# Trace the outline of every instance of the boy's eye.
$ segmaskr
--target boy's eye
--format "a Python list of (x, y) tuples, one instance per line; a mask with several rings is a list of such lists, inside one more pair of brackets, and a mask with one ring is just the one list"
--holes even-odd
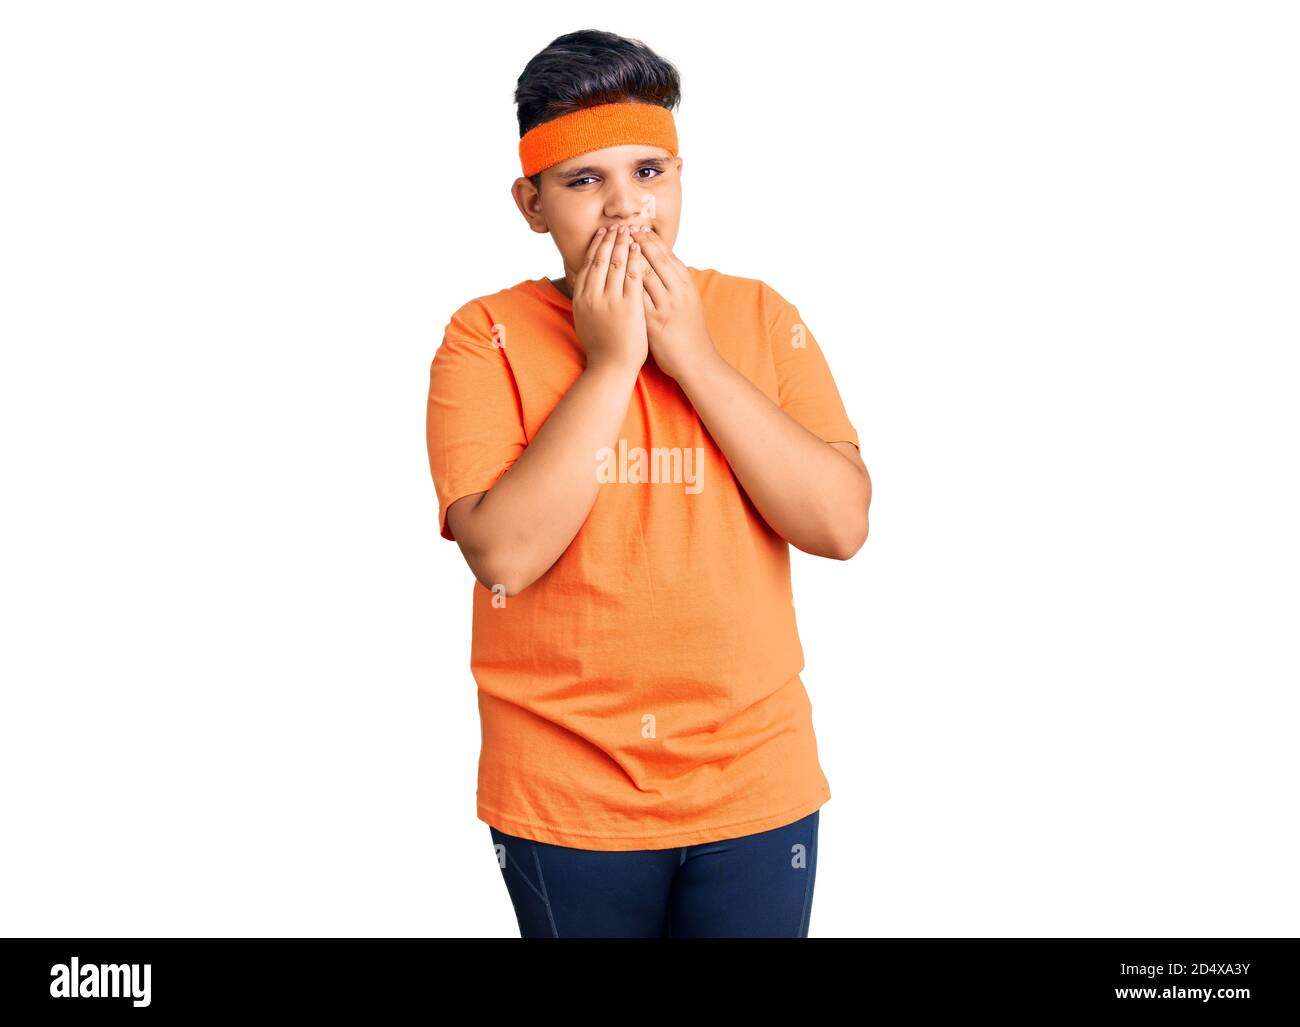
[[(592, 176), (585, 176), (567, 184), (567, 188), (573, 188), (589, 180), (594, 180)], [(651, 165), (647, 165), (637, 169), (638, 172), (650, 170), (656, 173), (649, 178), (658, 177), (661, 173), (658, 168)], [(642, 180), (649, 180), (648, 178)]]

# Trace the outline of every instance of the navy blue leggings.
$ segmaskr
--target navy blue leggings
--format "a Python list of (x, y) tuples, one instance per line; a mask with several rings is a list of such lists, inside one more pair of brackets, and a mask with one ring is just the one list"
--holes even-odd
[(807, 937), (815, 880), (819, 810), (789, 825), (749, 835), (680, 848), (604, 851), (558, 846), (510, 835), (490, 826), (497, 858), (518, 920), (521, 937), (682, 938)]

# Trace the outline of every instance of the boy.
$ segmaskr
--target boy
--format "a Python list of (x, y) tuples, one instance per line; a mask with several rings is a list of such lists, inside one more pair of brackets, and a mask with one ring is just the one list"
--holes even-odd
[(474, 576), (472, 657), (482, 728), (476, 815), (490, 826), (523, 936), (806, 936), (815, 873), (817, 810), (831, 795), (819, 765), (793, 608), (788, 547), (848, 560), (867, 538), (871, 482), (826, 361), (795, 307), (764, 282), (686, 266), (672, 251), (680, 216), (682, 167), (671, 110), (680, 99), (677, 71), (641, 43), (598, 31), (562, 35), (528, 63), (517, 89), (522, 171), (512, 194), (531, 230), (551, 234), (564, 262), (564, 277), (528, 280), (462, 305), (453, 315), (431, 365), (427, 434), (442, 537), (457, 541)]

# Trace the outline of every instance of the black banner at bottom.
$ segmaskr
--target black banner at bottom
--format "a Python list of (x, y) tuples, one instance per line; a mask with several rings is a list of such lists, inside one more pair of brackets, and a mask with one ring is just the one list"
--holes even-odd
[[(714, 996), (720, 1012), (756, 1003), (773, 1013), (787, 1003), (819, 1017), (895, 1010), (906, 1014), (1011, 1012), (1194, 1017), (1282, 1017), (1294, 1020), (1300, 994), (1296, 939), (828, 939), (641, 941), (622, 939), (349, 939), (35, 939), (4, 939), (0, 972), (0, 1015), (10, 1022), (168, 1020), (181, 1016), (280, 1012), (350, 1017), (463, 1015), (476, 997), (481, 1016), (515, 1006), (553, 1015), (562, 1011), (698, 1017), (713, 1011), (705, 1003)], [(851, 1003), (847, 1011), (826, 1005), (832, 997)]]

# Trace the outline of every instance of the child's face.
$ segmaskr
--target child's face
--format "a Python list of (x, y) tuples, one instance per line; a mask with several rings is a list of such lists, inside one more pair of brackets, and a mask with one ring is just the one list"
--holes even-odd
[(582, 264), (591, 241), (599, 227), (649, 225), (671, 250), (676, 238), (681, 207), (681, 157), (674, 157), (663, 148), (640, 144), (626, 144), (588, 152), (545, 169), (541, 174), (542, 191), (535, 190), (529, 178), (516, 179), (514, 187), (515, 200), (534, 231), (550, 233), (563, 258), (566, 277), (571, 277)]

